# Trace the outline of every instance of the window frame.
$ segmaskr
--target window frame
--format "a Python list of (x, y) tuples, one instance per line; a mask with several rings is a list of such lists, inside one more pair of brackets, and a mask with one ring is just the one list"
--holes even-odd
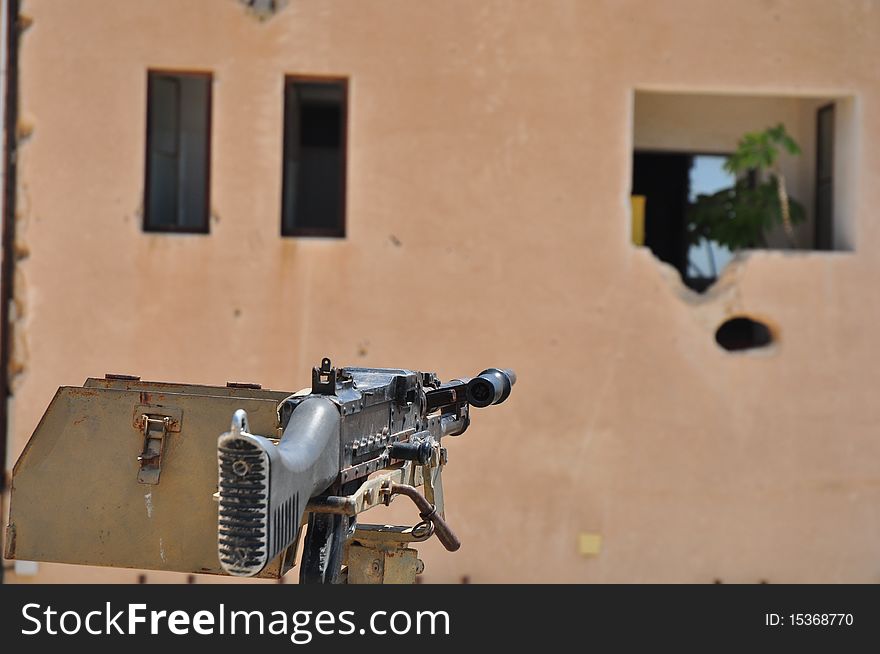
[[(147, 71), (145, 139), (144, 144), (145, 160), (142, 231), (146, 233), (210, 234), (210, 214), (212, 137), (213, 129), (212, 121), (213, 107), (213, 72), (201, 70), (184, 70), (149, 68)], [(206, 124), (204, 202), (205, 210), (200, 224), (191, 226), (173, 225), (150, 225), (150, 189), (151, 180), (150, 169), (152, 112), (151, 91), (155, 78), (163, 76), (178, 77), (194, 77), (207, 79)], [(178, 122), (180, 118), (180, 107), (178, 103)]]
[[(284, 238), (322, 238), (343, 239), (347, 238), (347, 213), (348, 145), (350, 78), (346, 76), (286, 74), (283, 81), (282, 92), (282, 127), (281, 157), (282, 161), (281, 178), (281, 190), (280, 235)], [(342, 89), (343, 99), (341, 106), (340, 151), (341, 149), (339, 199), (340, 213), (337, 224), (329, 228), (305, 227), (286, 228), (285, 219), (288, 208), (286, 203), (285, 182), (288, 170), (287, 145), (292, 127), (288, 119), (288, 87), (297, 83), (310, 84), (330, 83), (339, 85)]]

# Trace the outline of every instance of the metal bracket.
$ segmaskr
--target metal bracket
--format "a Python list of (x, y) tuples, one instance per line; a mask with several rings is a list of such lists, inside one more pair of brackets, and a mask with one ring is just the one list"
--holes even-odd
[(345, 561), (347, 566), (347, 584), (412, 584), (416, 582), (416, 576), (424, 571), (424, 564), (418, 557), (418, 552), (406, 545), (424, 540), (414, 534), (411, 528), (374, 525), (359, 525), (357, 529), (347, 545)]
[[(143, 448), (137, 459), (139, 463), (138, 483), (152, 485), (159, 484), (163, 457), (168, 433), (180, 431), (181, 414), (180, 410), (171, 410), (176, 415), (168, 415), (158, 414), (154, 412), (157, 407), (147, 407), (142, 405), (136, 408), (136, 415), (140, 410), (140, 415), (135, 418), (135, 425), (141, 432), (143, 436)], [(153, 409), (148, 414), (147, 409)]]
[(318, 513), (332, 513), (353, 516), (380, 505), (389, 505), (392, 498), (383, 493), (383, 487), (390, 482), (411, 484), (417, 486), (423, 483), (422, 469), (408, 461), (396, 467), (382, 472), (363, 483), (353, 494), (346, 496), (327, 496), (312, 498), (308, 503), (304, 511)]
[[(412, 527), (365, 524), (358, 522), (356, 529), (346, 542), (344, 558), (344, 577), (347, 584), (413, 584), (424, 568), (417, 551), (407, 545), (426, 540), (436, 534), (446, 548), (452, 551), (458, 549), (460, 543), (443, 519), (443, 500), (442, 471), (447, 461), (447, 451), (437, 443), (432, 443), (430, 460), (422, 465), (410, 460), (400, 460), (392, 467), (381, 471), (363, 482), (355, 492), (346, 496), (324, 496), (312, 498), (306, 507), (306, 513), (325, 513), (355, 516), (379, 505), (389, 505), (398, 493), (409, 495), (419, 508), (422, 522)], [(423, 485), (426, 493), (423, 497), (415, 488)], [(412, 434), (407, 433), (407, 442)]]
[(433, 449), (431, 458), (428, 464), (423, 467), (424, 487), (424, 493), (425, 497), (430, 503), (434, 505), (441, 517), (445, 517), (444, 496), (442, 482), (442, 472), (447, 460), (447, 453), (446, 448), (439, 447), (439, 444), (435, 444)]

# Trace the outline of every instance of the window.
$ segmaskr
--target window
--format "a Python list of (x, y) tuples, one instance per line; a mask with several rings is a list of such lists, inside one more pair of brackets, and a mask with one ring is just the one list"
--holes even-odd
[(148, 75), (146, 177), (144, 207), (144, 231), (205, 233), (209, 231), (210, 122), (211, 106), (211, 75), (198, 73), (177, 73), (150, 71)]
[(282, 215), (282, 236), (345, 237), (345, 194), (347, 87), (346, 79), (322, 80), (298, 78), (287, 78), (285, 83)]
[[(701, 293), (711, 287), (737, 252), (762, 249), (813, 250), (851, 250), (854, 239), (853, 180), (855, 167), (852, 158), (857, 141), (853, 98), (844, 97), (701, 94), (636, 90), (634, 99), (632, 173), (632, 242), (649, 248), (659, 259), (676, 267), (685, 285)], [(766, 155), (755, 164), (756, 151)]]

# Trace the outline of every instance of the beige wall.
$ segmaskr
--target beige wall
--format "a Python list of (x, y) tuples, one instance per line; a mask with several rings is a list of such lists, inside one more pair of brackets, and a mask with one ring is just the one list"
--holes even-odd
[[(509, 403), (476, 416), (471, 431), (449, 444), (448, 517), (465, 544), (453, 555), (433, 543), (423, 548), (427, 581), (663, 581), (880, 582), (880, 403), (880, 354), (874, 333), (880, 320), (877, 203), (879, 120), (880, 2), (811, 0), (555, 2), (291, 1), (275, 18), (259, 23), (235, 1), (26, 0), (33, 24), (21, 40), (21, 112), (26, 141), (20, 150), (17, 229), (21, 259), (17, 266), (12, 457), (21, 450), (57, 386), (115, 370), (154, 379), (213, 383), (249, 378), (270, 387), (296, 389), (307, 383), (309, 368), (326, 354), (339, 363), (415, 367), (453, 378), (493, 364), (514, 367), (520, 379)], [(674, 272), (628, 240), (634, 90), (854, 98), (848, 185), (852, 253), (751, 252), (703, 298), (684, 289)], [(215, 75), (210, 236), (157, 235), (141, 233), (146, 73), (148, 67), (209, 70)], [(282, 77), (288, 73), (350, 76), (348, 236), (344, 241), (280, 239)], [(765, 318), (778, 330), (779, 344), (767, 354), (732, 355), (715, 346), (713, 331), (725, 317), (740, 311)], [(133, 579), (132, 571), (97, 571), (44, 565), (35, 580)], [(600, 555), (581, 558), (575, 544), (581, 532), (602, 534)], [(416, 518), (401, 506), (396, 519)]]

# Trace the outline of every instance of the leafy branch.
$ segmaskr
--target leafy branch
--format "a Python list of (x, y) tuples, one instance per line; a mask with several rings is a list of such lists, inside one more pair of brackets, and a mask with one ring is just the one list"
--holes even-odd
[[(725, 170), (739, 177), (734, 186), (709, 195), (700, 195), (688, 211), (688, 237), (691, 244), (699, 244), (703, 238), (715, 241), (731, 250), (754, 247), (765, 244), (765, 233), (780, 223), (793, 247), (796, 243), (793, 225), (804, 221), (805, 215), (803, 207), (788, 195), (784, 176), (779, 165), (779, 156), (783, 150), (795, 157), (801, 153), (800, 148), (781, 123), (764, 131), (747, 133), (740, 139), (737, 149), (724, 164)], [(759, 181), (754, 184), (743, 178), (743, 174), (753, 172)], [(770, 179), (762, 179), (767, 173)]]

